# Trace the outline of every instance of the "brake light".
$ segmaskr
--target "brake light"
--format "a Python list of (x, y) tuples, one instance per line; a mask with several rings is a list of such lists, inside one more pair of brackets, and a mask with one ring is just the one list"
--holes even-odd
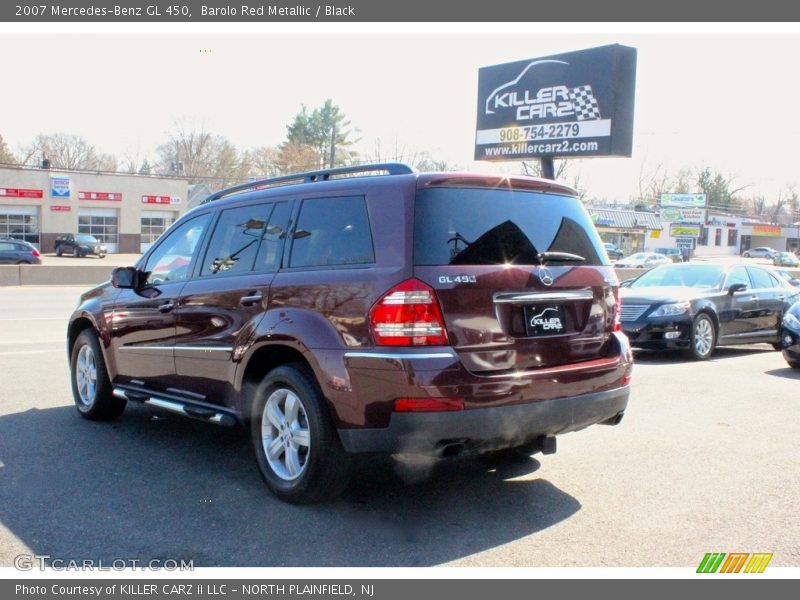
[(37, 249), (33, 248), (32, 251), (33, 256), (38, 257), (40, 257), (41, 256), (39, 251)]
[(618, 295), (615, 302), (613, 320), (613, 331), (621, 331), (621, 322), (620, 318), (621, 310), (621, 297)]
[(441, 311), (434, 290), (419, 280), (409, 279), (392, 288), (373, 306), (369, 314), (370, 324), (376, 345), (401, 346), (440, 345), (447, 344), (447, 336)]

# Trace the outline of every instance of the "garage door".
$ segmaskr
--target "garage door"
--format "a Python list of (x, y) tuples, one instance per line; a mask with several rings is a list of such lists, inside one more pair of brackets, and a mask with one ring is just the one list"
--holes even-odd
[(0, 237), (10, 237), (27, 241), (39, 248), (39, 207), (33, 206), (6, 206), (0, 205)]
[(174, 221), (177, 217), (177, 213), (173, 211), (142, 211), (141, 216), (141, 245), (140, 252), (145, 253), (158, 238)]
[(118, 252), (118, 209), (96, 208), (80, 208), (78, 220), (78, 233), (92, 235), (97, 238), (100, 242), (106, 245), (109, 253), (114, 253)]

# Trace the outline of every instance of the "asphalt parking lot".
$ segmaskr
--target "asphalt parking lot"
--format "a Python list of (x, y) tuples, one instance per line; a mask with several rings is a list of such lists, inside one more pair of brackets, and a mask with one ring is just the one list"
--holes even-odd
[(626, 417), (619, 427), (600, 426), (561, 437), (556, 455), (504, 462), (461, 460), (441, 464), (425, 479), (425, 468), (388, 462), (363, 466), (342, 498), (328, 505), (293, 507), (274, 499), (260, 481), (243, 432), (159, 415), (132, 404), (118, 422), (101, 424), (80, 419), (72, 406), (64, 341), (65, 326), (81, 287), (0, 287), (0, 566), (13, 567), (14, 557), (25, 552), (69, 560), (160, 559), (193, 560), (196, 566), (679, 566), (694, 569), (707, 552), (773, 552), (772, 566), (800, 566), (800, 477), (800, 393), (800, 373), (788, 368), (780, 354), (765, 345), (718, 350), (712, 360), (698, 364), (667, 353), (637, 353), (633, 393)]

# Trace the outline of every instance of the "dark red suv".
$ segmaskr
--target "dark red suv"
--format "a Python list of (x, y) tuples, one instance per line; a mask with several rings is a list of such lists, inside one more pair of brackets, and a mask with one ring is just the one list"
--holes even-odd
[(619, 332), (617, 279), (589, 217), (572, 189), (551, 181), (461, 173), (415, 173), (406, 165), (388, 164), (315, 172), (256, 182), (219, 192), (175, 222), (134, 267), (115, 269), (111, 281), (86, 293), (70, 321), (68, 339), (73, 391), (79, 413), (93, 420), (119, 417), (128, 401), (136, 401), (220, 425), (249, 426), (260, 472), (270, 489), (285, 501), (308, 502), (336, 495), (347, 482), (352, 455), (372, 452), (442, 456), (520, 448), (529, 453), (555, 451), (555, 436), (597, 423), (618, 424), (628, 401), (632, 359), (626, 337)]

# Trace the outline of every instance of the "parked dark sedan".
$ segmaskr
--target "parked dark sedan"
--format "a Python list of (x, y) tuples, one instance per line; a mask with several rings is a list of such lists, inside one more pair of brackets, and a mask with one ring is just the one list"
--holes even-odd
[(31, 244), (27, 242), (10, 238), (0, 238), (0, 264), (14, 264), (18, 265), (25, 264), (41, 264), (41, 256), (38, 250)]
[(65, 234), (58, 237), (55, 242), (54, 247), (55, 254), (60, 257), (63, 254), (70, 254), (75, 257), (84, 257), (90, 255), (96, 255), (100, 258), (104, 258), (107, 253), (107, 246), (101, 243), (94, 236), (86, 234)]
[(800, 302), (797, 302), (787, 311), (783, 318), (781, 326), (781, 344), (783, 351), (783, 355), (789, 366), (796, 369), (800, 369)]
[(640, 276), (627, 287), (621, 288), (621, 328), (635, 348), (682, 349), (695, 359), (704, 360), (711, 356), (716, 346), (756, 343), (770, 343), (777, 349), (781, 348), (780, 326), (784, 315), (795, 301), (800, 300), (800, 289), (791, 286), (767, 268), (746, 265), (684, 264), (660, 266)]

